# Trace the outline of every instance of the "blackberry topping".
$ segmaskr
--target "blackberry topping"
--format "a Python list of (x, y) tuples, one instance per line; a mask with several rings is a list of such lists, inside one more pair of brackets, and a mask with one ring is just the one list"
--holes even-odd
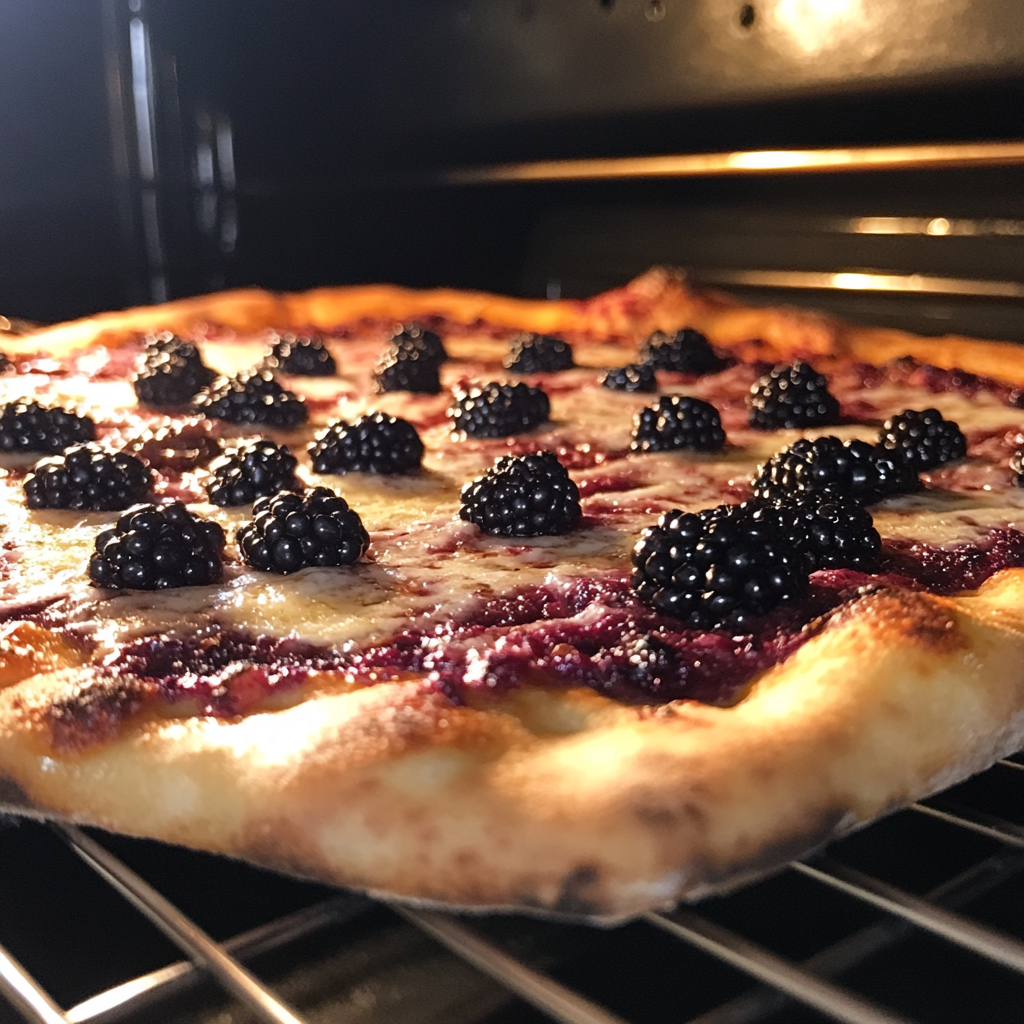
[(262, 369), (303, 376), (334, 376), (337, 371), (335, 361), (320, 337), (289, 334), (280, 336), (270, 349), (263, 362)]
[(260, 438), (247, 441), (221, 455), (210, 464), (211, 479), (206, 486), (207, 494), (211, 503), (221, 506), (233, 506), (250, 504), (258, 498), (294, 488), (297, 484), (294, 472), (298, 462), (286, 446), (279, 446), (271, 440)]
[(827, 379), (805, 362), (798, 360), (791, 365), (776, 366), (752, 386), (749, 399), (750, 413), (749, 422), (752, 427), (763, 430), (772, 430), (837, 424), (839, 417), (839, 402), (828, 390)]
[(468, 483), (462, 488), (460, 518), (476, 525), (485, 533), (504, 536), (523, 537), (562, 534), (574, 529), (581, 516), (578, 488), (552, 452), (541, 452), (534, 454), (500, 457), (487, 473)]
[(656, 405), (642, 409), (634, 417), (634, 437), (630, 450), (642, 452), (658, 452), (684, 449), (705, 452), (719, 451), (724, 447), (725, 437), (718, 412), (713, 405), (696, 398), (676, 395), (661, 397)]
[(439, 367), (446, 358), (446, 353), (439, 337), (432, 332), (413, 326), (394, 336), (389, 346), (375, 368), (373, 379), (375, 390), (379, 393), (402, 391), (437, 395), (441, 390)]
[(210, 418), (241, 424), (254, 424), (282, 428), (292, 428), (306, 421), (308, 413), (304, 402), (293, 393), (283, 388), (270, 371), (262, 370), (231, 377), (219, 377), (211, 387), (201, 393), (194, 402), (195, 410)]
[(459, 390), (454, 393), (455, 403), (448, 411), (455, 429), (471, 437), (484, 438), (504, 437), (528, 431), (547, 421), (550, 410), (549, 399), (543, 390), (520, 383), (513, 385), (496, 381), (465, 391)]
[(448, 360), (448, 354), (439, 335), (419, 324), (414, 323), (405, 326), (391, 338), (391, 347), (399, 349), (416, 349), (420, 354), (419, 358), (428, 360), (438, 365)]
[(132, 382), (139, 402), (152, 407), (174, 407), (186, 404), (199, 392), (216, 378), (215, 372), (206, 367), (196, 346), (166, 332), (150, 340), (145, 354), (143, 367)]
[(1, 352), (0, 353), (0, 373), (7, 371), (12, 365), (11, 361), (7, 355)]
[(704, 335), (690, 328), (684, 328), (671, 336), (661, 331), (654, 332), (640, 348), (640, 362), (654, 370), (667, 370), (702, 376), (720, 372), (729, 362), (717, 356)]
[(760, 467), (752, 483), (755, 496), (772, 500), (781, 500), (814, 492), (828, 492), (847, 497), (862, 504), (871, 504), (891, 495), (916, 490), (920, 485), (915, 473), (901, 457), (879, 446), (858, 440), (842, 441), (834, 437), (828, 436), (813, 440), (801, 439), (777, 454)]
[(239, 529), (237, 540), (245, 562), (258, 569), (287, 574), (312, 566), (339, 566), (354, 563), (368, 549), (369, 537), (357, 513), (350, 509), (346, 501), (327, 488), (317, 487), (303, 496), (287, 493), (258, 499), (254, 506), (254, 519)]
[(71, 445), (94, 440), (96, 436), (95, 425), (91, 418), (60, 407), (45, 407), (34, 401), (18, 401), (5, 404), (0, 413), (0, 452), (35, 452), (54, 453), (62, 451)]
[(765, 614), (781, 604), (802, 597), (807, 592), (807, 566), (803, 553), (794, 550), (787, 535), (771, 517), (758, 517), (756, 506), (721, 506), (696, 514), (674, 510), (661, 516), (657, 525), (644, 530), (633, 551), (631, 585), (639, 598), (660, 612), (683, 619), (688, 628), (700, 630), (719, 629), (748, 630), (754, 617)]
[(525, 333), (513, 339), (503, 364), (510, 371), (521, 374), (564, 371), (575, 366), (571, 347), (563, 340), (554, 336)]
[(815, 492), (779, 502), (764, 502), (753, 514), (757, 517), (773, 523), (777, 529), (785, 533), (790, 543), (805, 556), (808, 570), (850, 568), (869, 571), (876, 563), (881, 549), (881, 541), (869, 512), (855, 500), (839, 494), (824, 491)]
[(886, 421), (878, 441), (883, 447), (900, 455), (916, 471), (929, 470), (966, 456), (967, 442), (957, 423), (946, 420), (938, 410), (931, 408), (921, 411), (908, 410)]
[(646, 364), (631, 364), (623, 367), (608, 370), (601, 376), (599, 381), (602, 386), (612, 390), (628, 392), (655, 392), (659, 390), (653, 366)]
[(424, 447), (414, 426), (405, 420), (378, 412), (361, 417), (351, 425), (343, 421), (335, 422), (318, 434), (308, 450), (311, 457), (313, 471), (320, 474), (332, 473), (361, 472), (380, 474), (402, 474), (415, 472), (420, 468)]
[(116, 589), (126, 588), (150, 590), (215, 583), (221, 578), (224, 534), (220, 526), (191, 512), (179, 501), (160, 506), (150, 504), (136, 505), (120, 517), (113, 528), (104, 530), (96, 537), (95, 552), (91, 557), (88, 570), (91, 580), (99, 586)]
[(137, 458), (124, 452), (111, 452), (95, 442), (70, 447), (60, 456), (41, 459), (23, 482), (28, 507), (33, 509), (114, 510), (125, 509), (143, 500), (152, 489), (153, 479), (149, 468)]

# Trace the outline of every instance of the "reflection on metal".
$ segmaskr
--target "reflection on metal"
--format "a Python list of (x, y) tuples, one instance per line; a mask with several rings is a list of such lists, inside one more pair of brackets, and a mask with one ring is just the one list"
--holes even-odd
[(1024, 237), (1024, 220), (990, 218), (981, 220), (938, 217), (928, 218), (875, 216), (855, 218), (844, 223), (843, 231), (856, 234), (889, 235), (924, 235), (936, 237), (955, 236), (985, 237), (989, 236)]
[(543, 181), (603, 180), (745, 174), (776, 172), (795, 173), (976, 167), (1024, 164), (1024, 141), (994, 143), (968, 143), (815, 150), (772, 150), (533, 162), (454, 170), (443, 174), (443, 183), (456, 184)]
[(269, 1024), (303, 1024), (302, 1019), (276, 997), (181, 911), (102, 846), (74, 826), (53, 823), (52, 827), (82, 859), (145, 915), (197, 964), (202, 966), (227, 990), (239, 998), (258, 1019)]
[(848, 41), (850, 30), (862, 29), (865, 21), (862, 0), (779, 0), (773, 12), (774, 23), (781, 30), (806, 54), (818, 53), (827, 47)]
[[(184, 991), (204, 977), (204, 971), (188, 961), (179, 961), (121, 984), (91, 997), (71, 1008), (65, 1014), (67, 1021), (76, 1024), (124, 1017), (131, 1013), (137, 1013), (157, 999), (163, 999)], [(225, 941), (223, 945), (224, 951), (236, 958), (250, 958), (279, 948), (329, 926), (340, 924), (369, 909), (371, 902), (361, 897), (346, 895), (324, 901), (250, 930)]]
[(155, 176), (156, 165), (154, 127), (152, 60), (148, 29), (142, 20), (137, 17), (129, 21), (129, 38), (133, 94), (140, 175), (144, 181), (152, 181)]
[(433, 912), (414, 909), (395, 904), (392, 909), (479, 970), (493, 978), (531, 1004), (563, 1024), (626, 1024), (623, 1020), (549, 977), (536, 971), (510, 956), (452, 917)]
[(58, 1006), (13, 957), (0, 945), (0, 993), (8, 999), (21, 1013), (26, 1019), (34, 1024), (66, 1024), (66, 1019)]
[(770, 985), (795, 999), (847, 1024), (910, 1024), (906, 1017), (870, 1002), (809, 973), (778, 955), (684, 908), (678, 908), (668, 913), (647, 913), (642, 917), (652, 924)]
[(236, 181), (234, 160), (232, 127), (228, 119), (224, 117), (218, 120), (216, 127), (216, 143), (218, 163), (222, 185), (226, 189), (230, 190), (234, 188)]
[(692, 272), (691, 278), (700, 284), (820, 290), (863, 291), (971, 296), (1011, 299), (1024, 299), (1024, 283), (936, 277), (920, 275), (899, 275), (859, 272), (821, 272), (754, 270), (710, 270)]

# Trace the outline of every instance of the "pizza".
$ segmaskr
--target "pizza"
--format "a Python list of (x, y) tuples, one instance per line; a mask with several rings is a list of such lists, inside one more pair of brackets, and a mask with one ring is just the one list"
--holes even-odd
[(6, 358), (0, 388), (0, 807), (11, 813), (58, 818), (236, 857), (278, 870), (411, 902), (612, 919), (734, 888), (886, 813), (956, 782), (1024, 744), (1024, 398), (1024, 361), (1014, 345), (859, 328), (799, 310), (749, 308), (657, 269), (623, 288), (583, 301), (528, 301), (464, 292), (357, 286), (286, 295), (241, 290), (0, 335)]

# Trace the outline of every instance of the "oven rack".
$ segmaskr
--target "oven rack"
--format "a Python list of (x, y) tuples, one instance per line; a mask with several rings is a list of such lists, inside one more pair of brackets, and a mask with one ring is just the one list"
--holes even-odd
[[(832, 980), (916, 934), (929, 934), (1024, 976), (1024, 941), (959, 913), (961, 909), (1024, 871), (1024, 827), (987, 811), (955, 803), (945, 796), (909, 807), (903, 814), (922, 816), (946, 828), (979, 836), (996, 843), (994, 850), (920, 896), (826, 855), (792, 863), (787, 869), (882, 914), (798, 963), (688, 907), (644, 915), (643, 923), (724, 962), (760, 985), (739, 984), (736, 996), (688, 1020), (687, 1024), (754, 1024), (799, 1004), (815, 1009), (822, 1018), (856, 1024), (910, 1024), (912, 1019)], [(343, 894), (317, 902), (220, 943), (213, 940), (197, 924), (101, 843), (75, 826), (51, 823), (52, 831), (94, 871), (160, 929), (188, 958), (120, 984), (64, 1010), (2, 944), (0, 948), (0, 992), (26, 1020), (38, 1024), (107, 1024), (135, 1017), (208, 977), (249, 1010), (246, 1019), (277, 1024), (301, 1024), (308, 1019), (287, 1004), (245, 966), (244, 962), (355, 918), (379, 904), (362, 896)], [(457, 957), (547, 1017), (563, 1024), (636, 1024), (512, 954), (480, 931), (481, 920), (394, 904), (389, 909)], [(1002, 773), (1008, 783), (1024, 784), (1024, 756), (999, 761), (985, 776)]]

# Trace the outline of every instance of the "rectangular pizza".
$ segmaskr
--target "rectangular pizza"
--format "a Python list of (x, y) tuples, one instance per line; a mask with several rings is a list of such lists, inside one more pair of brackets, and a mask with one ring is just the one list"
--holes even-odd
[(970, 774), (1024, 745), (1024, 361), (1016, 345), (852, 327), (813, 312), (745, 307), (660, 269), (588, 301), (535, 301), (453, 291), (367, 286), (282, 295), (250, 290), (193, 298), (0, 337), (0, 809), (158, 839), (413, 903), (613, 919), (730, 889)]

